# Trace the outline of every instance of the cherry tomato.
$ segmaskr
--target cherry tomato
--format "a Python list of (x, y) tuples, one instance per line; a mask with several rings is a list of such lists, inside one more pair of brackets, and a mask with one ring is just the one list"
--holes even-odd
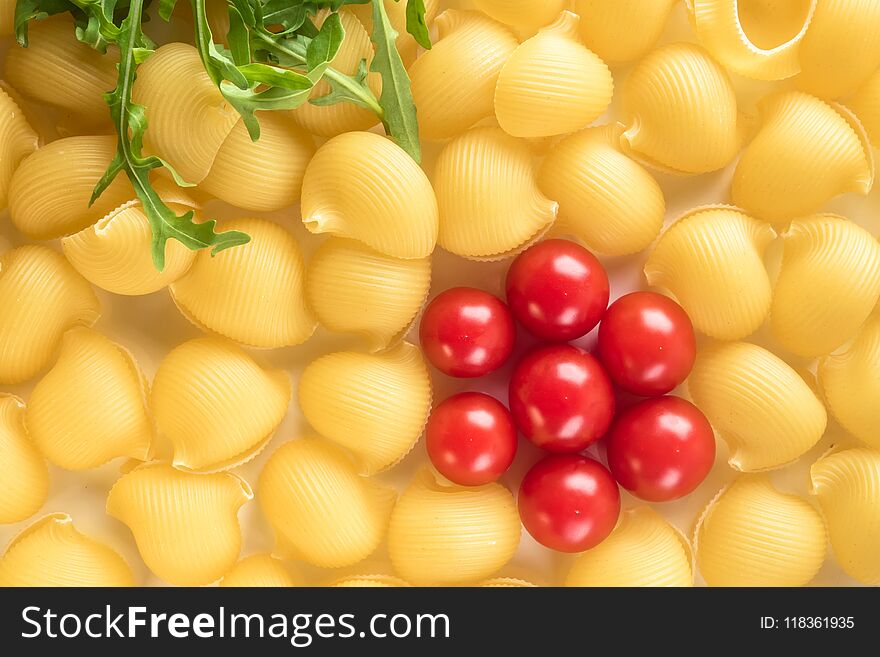
[(531, 442), (548, 451), (558, 453), (572, 453), (581, 451), (601, 438), (609, 427), (614, 415), (615, 403), (612, 384), (598, 361), (591, 355), (572, 345), (552, 345), (530, 352), (516, 366), (509, 385), (510, 408), (516, 425)]
[(428, 421), (426, 438), (427, 450), (432, 463), (441, 474), (454, 483), (465, 486), (479, 486), (496, 480), (511, 466), (517, 450), (517, 432), (509, 411), (496, 399), (486, 394), (475, 392), (465, 392), (450, 397), (436, 407)]
[(506, 362), (513, 350), (516, 330), (512, 316), (506, 304), (495, 296), (477, 289), (460, 287), (450, 289), (442, 293), (431, 302), (425, 312), (420, 325), (420, 337), (423, 350), (429, 361), (438, 369), (448, 375), (461, 378), (471, 378), (486, 375), (497, 369)]
[(531, 333), (544, 340), (566, 342), (587, 334), (600, 320), (609, 302), (609, 283), (607, 275), (600, 262), (586, 249), (569, 240), (551, 239), (532, 246), (515, 259), (508, 272), (506, 282), (507, 300), (516, 319)]
[(639, 396), (659, 396), (670, 392), (687, 378), (694, 364), (696, 348), (693, 326), (686, 312), (671, 299), (652, 292), (635, 292), (618, 299), (608, 308), (599, 330), (598, 355), (614, 382), (626, 391)]
[(703, 414), (692, 403), (677, 397), (667, 396), (642, 401), (618, 416), (607, 438), (607, 456), (612, 473), (620, 485), (641, 499), (653, 502), (671, 501), (689, 494), (706, 478), (714, 464), (716, 447), (713, 430)]
[(518, 507), (523, 526), (542, 545), (561, 552), (580, 552), (594, 547), (603, 541), (615, 527), (620, 511), (620, 495), (617, 485), (608, 470), (596, 460), (580, 455), (551, 455), (536, 463), (523, 478), (518, 495)]

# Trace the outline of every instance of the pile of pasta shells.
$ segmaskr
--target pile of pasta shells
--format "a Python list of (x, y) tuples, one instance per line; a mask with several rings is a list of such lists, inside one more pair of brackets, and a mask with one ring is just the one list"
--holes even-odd
[[(880, 244), (873, 144), (880, 147), (880, 4), (855, 0), (475, 0), (471, 3), (427, 1), (435, 46), (423, 52), (402, 29), (399, 46), (409, 69), (426, 157), (422, 167), (378, 131), (373, 114), (350, 104), (261, 113), (262, 138), (252, 143), (237, 113), (224, 103), (190, 44), (166, 42), (140, 67), (133, 98), (147, 107), (146, 149), (170, 162), (195, 189), (156, 179), (165, 203), (250, 234), (251, 242), (213, 256), (169, 242), (163, 272), (150, 261), (150, 226), (133, 190), (121, 175), (91, 207), (88, 198), (116, 149), (102, 93), (115, 85), (115, 63), (74, 40), (70, 18), (58, 16), (32, 24), (29, 49), (6, 43), (0, 99), (0, 245), (0, 445), (0, 585), (211, 585), (237, 586), (576, 585), (735, 585), (880, 584)], [(570, 558), (523, 539), (512, 490), (537, 453), (526, 445), (502, 482), (469, 488), (452, 485), (429, 468), (420, 439), (433, 404), (462, 386), (427, 366), (411, 330), (428, 298), (455, 284), (469, 284), (500, 292), (508, 259), (550, 234), (576, 240), (604, 259), (616, 295), (647, 286), (676, 298), (700, 335), (696, 365), (683, 392), (707, 415), (719, 439), (719, 458), (709, 479), (685, 501), (649, 507), (627, 495), (617, 529), (598, 547)], [(341, 11), (347, 37), (333, 65), (353, 73), (372, 53), (363, 6)], [(0, 1), (0, 35), (9, 43), (14, 2)], [(497, 393), (504, 382), (490, 378), (469, 387)]]

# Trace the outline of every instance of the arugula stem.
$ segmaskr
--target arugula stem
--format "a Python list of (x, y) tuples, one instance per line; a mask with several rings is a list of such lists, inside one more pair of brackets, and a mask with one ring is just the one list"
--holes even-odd
[[(324, 77), (331, 79), (335, 83), (344, 88), (353, 95), (361, 99), (364, 104), (377, 115), (380, 120), (384, 120), (384, 110), (375, 95), (367, 92), (350, 77), (329, 66), (324, 73)], [(268, 49), (291, 58), (306, 66), (306, 46), (298, 42), (293, 42), (291, 47), (279, 43), (269, 35), (258, 30), (256, 34), (266, 45)]]

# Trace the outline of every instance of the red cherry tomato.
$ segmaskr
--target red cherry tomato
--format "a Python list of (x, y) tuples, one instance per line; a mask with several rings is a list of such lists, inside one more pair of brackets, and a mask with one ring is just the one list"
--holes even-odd
[(420, 327), (420, 337), (423, 350), (429, 361), (438, 369), (448, 375), (461, 378), (471, 378), (486, 375), (497, 369), (506, 362), (513, 350), (516, 328), (507, 305), (495, 296), (477, 289), (460, 287), (447, 290), (434, 299), (425, 311)]
[(565, 342), (579, 338), (593, 329), (600, 320), (607, 307), (609, 299), (609, 283), (607, 275), (600, 262), (586, 249), (568, 240), (552, 239), (534, 245), (517, 257), (508, 271), (506, 282), (507, 300), (515, 317), (529, 332), (545, 340)]
[(705, 416), (691, 403), (678, 397), (666, 396), (642, 401), (618, 416), (607, 438), (607, 453), (610, 469), (620, 485), (641, 499), (653, 502), (671, 501), (689, 494), (706, 478), (714, 464), (716, 447), (713, 431)]
[(518, 497), (518, 507), (523, 526), (538, 542), (549, 548), (563, 552), (580, 552), (594, 547), (603, 541), (615, 527), (620, 511), (620, 494), (614, 479), (606, 468), (595, 460), (579, 455), (551, 455), (538, 462), (526, 474), (521, 484)]
[(494, 481), (510, 467), (517, 450), (517, 432), (509, 412), (500, 402), (488, 395), (476, 392), (465, 392), (450, 397), (436, 407), (428, 421), (426, 443), (430, 459), (439, 472), (454, 483), (465, 486), (478, 486)]
[(658, 396), (670, 392), (687, 378), (694, 364), (696, 348), (693, 326), (686, 312), (671, 299), (652, 292), (635, 292), (620, 298), (608, 308), (599, 330), (598, 355), (614, 382), (627, 392), (642, 396)]
[(607, 430), (614, 416), (615, 402), (612, 384), (598, 361), (591, 355), (572, 345), (551, 345), (536, 350), (525, 356), (516, 366), (509, 385), (510, 408), (516, 425), (531, 442), (548, 451), (558, 453), (572, 453), (581, 451), (601, 438)]

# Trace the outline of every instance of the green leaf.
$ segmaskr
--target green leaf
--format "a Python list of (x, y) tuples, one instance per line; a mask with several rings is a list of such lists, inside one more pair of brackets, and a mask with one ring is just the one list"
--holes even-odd
[[(359, 64), (358, 72), (352, 78), (357, 86), (353, 88), (351, 85), (343, 86), (327, 78), (331, 88), (331, 93), (317, 98), (310, 99), (310, 103), (317, 106), (327, 106), (339, 103), (348, 102), (369, 109), (371, 108), (364, 101), (364, 94), (373, 94), (366, 81), (367, 75), (367, 62), (363, 58)], [(359, 93), (354, 91), (359, 89)]]
[(15, 8), (14, 19), (14, 32), (18, 43), (23, 47), (28, 47), (28, 24), (33, 20), (43, 20), (47, 17), (61, 13), (78, 11), (75, 5), (67, 0), (18, 0)]
[(158, 12), (160, 17), (167, 22), (169, 21), (177, 3), (177, 0), (160, 0), (159, 4), (159, 8)]
[(412, 35), (419, 45), (428, 50), (432, 49), (432, 45), (426, 18), (426, 9), (424, 0), (406, 0), (406, 24), (407, 32)]
[(235, 64), (240, 67), (251, 62), (250, 36), (243, 17), (237, 7), (230, 5), (228, 8), (228, 12), (230, 24), (227, 39), (229, 46), (230, 53)]
[(260, 63), (253, 63), (238, 67), (240, 72), (252, 83), (257, 83), (295, 90), (311, 90), (315, 84), (306, 76), (291, 70)]
[(325, 20), (317, 36), (308, 44), (306, 54), (306, 64), (309, 71), (314, 70), (325, 64), (329, 64), (336, 56), (345, 36), (345, 31), (338, 13), (332, 13)]
[(411, 155), (416, 162), (421, 162), (421, 150), (416, 109), (411, 90), (411, 83), (399, 53), (396, 47), (397, 32), (393, 28), (384, 5), (384, 0), (374, 0), (372, 4), (373, 8), (373, 30), (371, 38), (376, 50), (370, 70), (382, 75), (383, 87), (379, 102), (384, 111), (383, 123), (387, 132), (399, 146)]

